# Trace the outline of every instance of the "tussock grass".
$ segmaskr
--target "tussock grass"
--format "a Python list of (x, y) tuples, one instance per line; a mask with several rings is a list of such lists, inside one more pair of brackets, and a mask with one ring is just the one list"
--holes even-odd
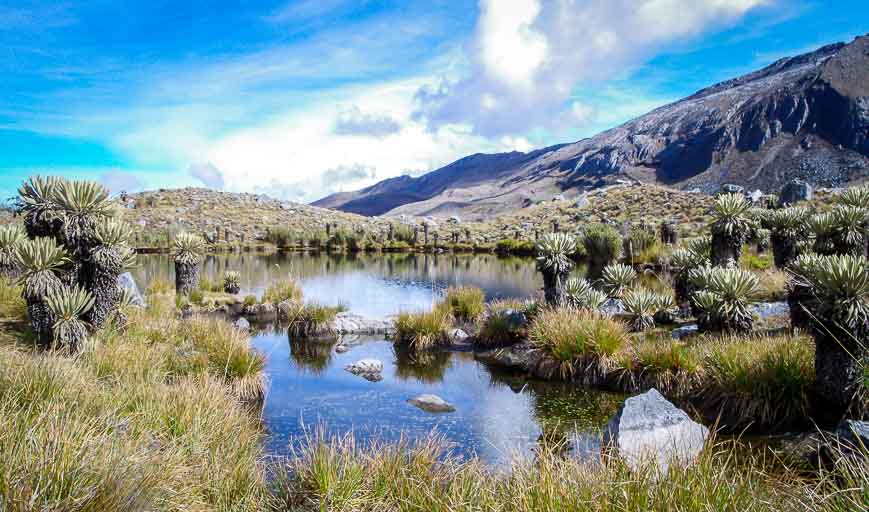
[(447, 343), (449, 339), (449, 331), (453, 324), (453, 318), (449, 308), (443, 302), (435, 306), (432, 310), (424, 312), (401, 312), (395, 320), (396, 340), (400, 343), (408, 344), (413, 350), (426, 350)]
[(810, 410), (810, 393), (815, 380), (814, 367), (814, 345), (809, 338), (797, 338), (788, 336), (768, 337), (724, 337), (698, 344), (694, 348), (702, 359), (705, 373), (703, 388), (699, 393), (710, 403), (727, 410), (735, 417), (747, 423), (754, 422), (774, 427), (787, 422), (808, 417)]
[(131, 314), (126, 332), (121, 337), (111, 330), (99, 332), (96, 346), (82, 357), (90, 361), (99, 377), (119, 381), (129, 378), (146, 381), (170, 382), (188, 377), (207, 374), (213, 379), (224, 383), (239, 400), (254, 400), (262, 397), (265, 387), (262, 371), (265, 363), (264, 358), (250, 348), (248, 336), (221, 319), (202, 317), (179, 320), (173, 314), (160, 311), (167, 306), (155, 305), (148, 311), (134, 310)]
[(262, 302), (276, 304), (286, 301), (298, 301), (302, 300), (303, 294), (302, 289), (294, 278), (288, 276), (288, 278), (271, 283), (265, 291), (262, 297)]
[(462, 286), (464, 287), (454, 287), (447, 289), (444, 300), (455, 319), (462, 321), (474, 321), (481, 316), (485, 309), (485, 295), (481, 289), (474, 287)]
[(663, 478), (654, 466), (645, 466), (633, 471), (617, 459), (607, 458), (606, 463), (586, 462), (558, 455), (559, 447), (543, 447), (535, 460), (517, 459), (507, 474), (494, 474), (476, 459), (463, 461), (451, 455), (447, 444), (436, 436), (413, 443), (405, 440), (391, 445), (376, 442), (369, 446), (359, 446), (351, 435), (341, 438), (311, 438), (277, 479), (281, 510), (376, 511), (382, 510), (527, 512), (534, 511), (628, 511), (713, 510), (720, 511), (816, 509), (825, 506), (827, 493), (807, 497), (803, 492), (810, 487), (796, 477), (770, 475), (765, 473), (765, 460), (738, 452), (731, 443), (711, 443), (693, 467), (673, 466)]
[(559, 365), (562, 377), (572, 377), (584, 371), (590, 371), (594, 374), (608, 372), (612, 366), (612, 356), (629, 341), (628, 330), (623, 323), (595, 312), (569, 309), (547, 309), (540, 312), (529, 327), (529, 339), (534, 346), (553, 358)]
[(476, 340), (477, 344), (483, 347), (492, 347), (511, 344), (527, 337), (527, 328), (516, 324), (510, 317), (509, 312), (522, 312), (529, 316), (529, 303), (525, 303), (517, 299), (498, 299), (487, 305), (485, 318), (482, 320)]
[(313, 302), (308, 303), (294, 302), (286, 313), (289, 324), (288, 331), (290, 336), (305, 337), (322, 336), (330, 333), (332, 329), (332, 323), (335, 319), (337, 314), (347, 310), (346, 306), (341, 305), (333, 306), (329, 306)]
[(21, 294), (21, 290), (11, 278), (0, 276), (0, 321), (5, 320), (23, 320), (26, 315), (27, 307), (26, 303)]
[[(129, 350), (118, 350), (127, 340), (114, 340), (112, 352), (96, 344), (95, 352), (67, 358), (61, 354), (25, 351), (0, 345), (0, 452), (0, 503), (4, 510), (124, 511), (131, 510), (263, 510), (268, 500), (261, 459), (261, 432), (256, 419), (239, 406), (237, 393), (225, 377), (217, 378), (212, 371), (193, 371), (169, 379), (158, 369), (147, 369), (148, 364), (160, 361), (154, 354), (166, 354), (158, 338), (152, 347), (129, 339)], [(141, 322), (153, 322), (153, 317), (132, 317), (130, 327), (141, 330)]]

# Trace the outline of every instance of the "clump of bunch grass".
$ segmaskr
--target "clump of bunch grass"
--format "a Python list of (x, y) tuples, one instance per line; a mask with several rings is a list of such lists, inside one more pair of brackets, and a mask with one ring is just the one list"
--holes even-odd
[(343, 305), (331, 306), (321, 304), (314, 302), (305, 303), (299, 302), (291, 302), (289, 307), (284, 314), (289, 322), (288, 332), (290, 336), (305, 338), (327, 335), (333, 333), (333, 323), (338, 313), (344, 312), (347, 308)]
[(501, 299), (493, 301), (486, 306), (486, 314), (481, 323), (478, 335), (475, 339), (476, 343), (484, 347), (490, 347), (508, 345), (515, 343), (527, 337), (527, 321), (538, 314), (540, 307), (536, 301), (526, 302), (515, 299)]
[(777, 429), (803, 423), (811, 412), (811, 397), (815, 379), (813, 343), (805, 337), (777, 336), (760, 336), (756, 337), (724, 337), (699, 343), (691, 348), (702, 358), (703, 373), (702, 388), (697, 392), (711, 411), (728, 410), (727, 422), (730, 429), (753, 426), (768, 429)]
[(273, 282), (266, 289), (262, 297), (263, 304), (278, 304), (285, 301), (296, 302), (301, 301), (303, 297), (303, 292), (297, 281), (293, 277), (289, 276), (287, 278)]
[(143, 507), (158, 510), (223, 509), (254, 511), (264, 510), (269, 500), (262, 464), (262, 432), (259, 421), (238, 403), (256, 389), (261, 397), (263, 359), (250, 349), (249, 341), (224, 321), (215, 319), (177, 320), (160, 301), (152, 301), (151, 310), (133, 308), (127, 332), (108, 329), (98, 332), (90, 345), (73, 358), (58, 352), (24, 351), (0, 344), (0, 457), (5, 467), (0, 473), (0, 494), (4, 509), (30, 510), (35, 502), (43, 510), (137, 510)]
[(462, 287), (453, 287), (446, 290), (444, 301), (454, 318), (460, 321), (472, 322), (477, 320), (481, 316), (485, 310), (485, 296), (482, 290), (475, 287), (464, 286)]
[(535, 347), (554, 359), (558, 364), (563, 379), (581, 375), (585, 378), (591, 378), (605, 374), (612, 366), (612, 357), (628, 340), (627, 327), (621, 322), (594, 312), (559, 308), (543, 310), (534, 320), (529, 327), (529, 340)]
[(601, 286), (610, 298), (622, 298), (627, 291), (633, 287), (637, 278), (637, 273), (631, 266), (623, 264), (612, 264), (604, 268), (601, 278)]
[[(522, 512), (564, 510), (602, 511), (623, 510), (667, 511), (672, 510), (769, 511), (834, 508), (828, 501), (841, 487), (833, 486), (816, 496), (806, 497), (811, 485), (793, 475), (771, 476), (764, 461), (739, 450), (735, 443), (711, 441), (694, 465), (674, 464), (665, 475), (650, 461), (633, 469), (612, 454), (604, 454), (605, 461), (583, 461), (580, 457), (563, 457), (564, 444), (558, 442), (542, 444), (535, 459), (516, 459), (508, 472), (494, 475), (479, 459), (463, 460), (454, 455), (445, 441), (435, 435), (413, 442), (404, 439), (394, 444), (379, 442), (363, 445), (350, 435), (337, 439), (314, 434), (277, 476), (278, 496), (283, 511), (303, 507), (322, 510), (423, 510), (435, 512), (459, 512), (484, 510), (495, 512)], [(849, 490), (846, 495), (851, 500), (859, 499), (859, 491)], [(864, 469), (853, 476), (866, 475)]]
[(398, 315), (395, 321), (395, 336), (398, 343), (407, 344), (412, 350), (428, 350), (449, 343), (449, 332), (453, 324), (453, 318), (449, 308), (441, 302), (429, 311), (419, 312), (403, 312)]

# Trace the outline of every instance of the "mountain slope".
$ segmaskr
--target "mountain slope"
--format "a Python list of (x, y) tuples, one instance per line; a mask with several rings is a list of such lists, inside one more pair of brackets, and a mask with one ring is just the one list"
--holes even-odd
[(522, 207), (561, 194), (569, 197), (588, 189), (625, 179), (714, 192), (725, 182), (776, 193), (789, 180), (800, 177), (818, 186), (838, 186), (869, 176), (869, 36), (863, 36), (848, 44), (834, 44), (800, 56), (783, 59), (759, 71), (715, 85), (589, 139), (524, 154), (474, 155), (417, 178), (394, 178), (359, 191), (330, 196), (314, 204), (363, 214), (462, 215), (475, 219)]

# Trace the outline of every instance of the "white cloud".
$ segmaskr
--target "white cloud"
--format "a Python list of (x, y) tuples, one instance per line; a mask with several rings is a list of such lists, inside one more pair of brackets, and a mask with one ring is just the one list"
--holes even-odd
[[(345, 100), (335, 103), (317, 102), (304, 109), (283, 112), (264, 124), (238, 130), (214, 140), (205, 154), (205, 159), (221, 170), (227, 190), (257, 191), (296, 200), (313, 201), (333, 192), (352, 190), (370, 185), (379, 180), (407, 173), (414, 174), (435, 169), (474, 152), (493, 152), (530, 149), (531, 143), (523, 137), (507, 137), (493, 140), (473, 135), (468, 128), (460, 125), (444, 125), (431, 132), (424, 123), (413, 120), (414, 93), (422, 83), (422, 78), (345, 90), (341, 95)], [(335, 133), (335, 120), (350, 108), (359, 108), (361, 112), (387, 112), (402, 129), (386, 138), (348, 136)]]
[(578, 84), (621, 77), (669, 45), (738, 22), (748, 11), (775, 0), (537, 0), (480, 0), (481, 13), (473, 43), (468, 46), (469, 72), (460, 80), (445, 80), (422, 87), (417, 96), (420, 106), (417, 117), (426, 118), (433, 128), (442, 124), (465, 123), (473, 126), (475, 132), (486, 136), (523, 133), (533, 128), (550, 126), (567, 112), (581, 118), (589, 114), (580, 105), (566, 101)]
[(219, 190), (223, 189), (225, 185), (223, 172), (210, 162), (201, 163), (191, 164), (188, 171), (191, 176), (203, 183), (206, 187)]
[(100, 176), (100, 183), (106, 187), (111, 193), (128, 192), (134, 192), (142, 190), (143, 184), (141, 180), (132, 173), (118, 169), (114, 169), (105, 173)]
[(358, 135), (363, 136), (384, 137), (396, 133), (401, 130), (401, 125), (387, 113), (375, 113), (363, 112), (359, 107), (354, 105), (351, 108), (339, 113), (336, 120), (334, 128), (334, 132), (339, 135)]

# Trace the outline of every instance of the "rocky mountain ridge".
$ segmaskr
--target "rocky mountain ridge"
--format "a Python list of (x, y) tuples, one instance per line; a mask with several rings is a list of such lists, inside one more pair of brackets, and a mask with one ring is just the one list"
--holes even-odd
[(387, 180), (362, 190), (329, 196), (312, 204), (367, 215), (461, 215), (467, 218), (483, 218), (557, 197), (573, 197), (586, 190), (622, 181), (637, 181), (713, 193), (727, 182), (766, 192), (778, 192), (784, 184), (797, 177), (820, 187), (843, 186), (869, 177), (869, 34), (847, 44), (837, 43), (797, 57), (782, 59), (758, 71), (714, 85), (591, 138), (526, 153), (474, 155), (417, 178), (405, 177)]

